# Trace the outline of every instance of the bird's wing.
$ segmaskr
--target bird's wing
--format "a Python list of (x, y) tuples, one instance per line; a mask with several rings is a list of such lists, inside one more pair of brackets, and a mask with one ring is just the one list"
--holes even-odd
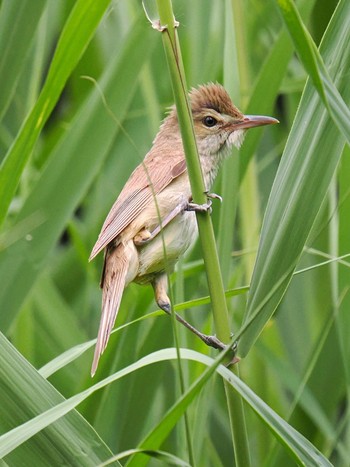
[(186, 164), (182, 150), (169, 157), (151, 151), (142, 163), (133, 172), (110, 211), (104, 223), (96, 243), (94, 246), (89, 259), (91, 260), (125, 229), (143, 210), (159, 192), (160, 192), (176, 178), (186, 171)]

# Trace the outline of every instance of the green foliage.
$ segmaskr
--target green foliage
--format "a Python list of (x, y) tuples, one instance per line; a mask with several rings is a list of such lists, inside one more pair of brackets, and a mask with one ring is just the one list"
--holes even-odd
[[(350, 168), (349, 127), (350, 3), (346, 0), (328, 2), (325, 10), (322, 0), (296, 2), (297, 12), (290, 1), (173, 0), (188, 86), (213, 81), (222, 81), (245, 113), (270, 114), (281, 121), (280, 126), (250, 131), (240, 152), (226, 163), (213, 190), (224, 195), (224, 205), (214, 202), (212, 214), (232, 330), (239, 336), (240, 378), (219, 364), (222, 358), (182, 328), (178, 328), (185, 388), (181, 393), (170, 319), (156, 311), (150, 288), (131, 285), (125, 292), (115, 330), (93, 381), (89, 375), (100, 310), (99, 280), (101, 257), (89, 265), (87, 260), (106, 213), (133, 169), (147, 152), (166, 108), (174, 102), (160, 33), (151, 28), (138, 1), (79, 1), (75, 2), (4, 0), (0, 3), (0, 75), (3, 90), (0, 99), (0, 220), (0, 330), (0, 452), (4, 465), (95, 465), (126, 460), (133, 465), (188, 464), (189, 441), (197, 466), (233, 465), (234, 458), (228, 413), (222, 379), (244, 398), (251, 465), (348, 465), (350, 360), (349, 331), (349, 251)], [(205, 333), (214, 332), (206, 279), (199, 242), (183, 261), (174, 276), (173, 287), (178, 310)], [(151, 1), (144, 2), (151, 19), (157, 17)], [(312, 42), (323, 36), (319, 50)], [(188, 437), (182, 417), (186, 412)]]

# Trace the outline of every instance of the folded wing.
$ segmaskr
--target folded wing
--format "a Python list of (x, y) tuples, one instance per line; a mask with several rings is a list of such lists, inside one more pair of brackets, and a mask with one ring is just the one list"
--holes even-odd
[(124, 230), (145, 208), (155, 197), (159, 193), (177, 177), (186, 171), (186, 164), (182, 150), (170, 157), (159, 154), (153, 154), (152, 150), (145, 159), (143, 163), (138, 166), (132, 174), (110, 211), (102, 227), (101, 232), (96, 243), (93, 248), (89, 260), (91, 260)]

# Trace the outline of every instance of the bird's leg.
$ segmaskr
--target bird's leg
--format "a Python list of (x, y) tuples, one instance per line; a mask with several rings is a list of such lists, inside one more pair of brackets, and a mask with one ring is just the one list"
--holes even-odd
[[(156, 301), (159, 307), (168, 314), (171, 315), (171, 305), (170, 300), (167, 294), (168, 283), (166, 274), (161, 274), (153, 280), (152, 284), (154, 291)], [(216, 349), (223, 350), (227, 347), (215, 336), (207, 335), (202, 333), (189, 323), (186, 320), (176, 313), (175, 314), (176, 319), (188, 329), (201, 339), (207, 345)]]

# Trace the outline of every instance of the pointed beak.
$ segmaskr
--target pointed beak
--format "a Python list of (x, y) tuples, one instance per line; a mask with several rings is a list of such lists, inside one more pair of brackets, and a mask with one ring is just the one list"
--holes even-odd
[(260, 126), (274, 124), (276, 124), (280, 122), (276, 119), (272, 117), (265, 116), (251, 115), (245, 115), (243, 121), (234, 124), (235, 129), (247, 129)]

